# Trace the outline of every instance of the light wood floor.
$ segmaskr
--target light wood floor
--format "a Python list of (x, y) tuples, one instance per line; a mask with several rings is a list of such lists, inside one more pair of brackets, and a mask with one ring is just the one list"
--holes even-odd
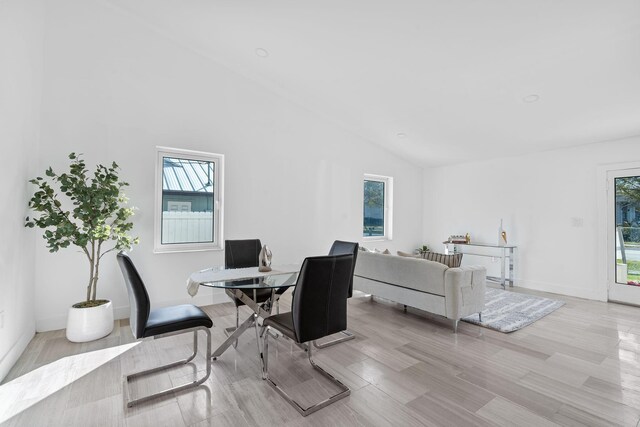
[[(214, 363), (211, 377), (201, 388), (131, 409), (124, 408), (121, 375), (189, 354), (190, 336), (143, 341), (127, 350), (134, 343), (126, 321), (117, 321), (113, 334), (101, 340), (81, 345), (67, 342), (62, 331), (37, 334), (1, 387), (15, 384), (10, 381), (32, 371), (29, 390), (45, 390), (56, 375), (74, 380), (66, 386), (46, 392), (47, 397), (5, 422), (10, 426), (54, 425), (59, 426), (169, 426), (374, 425), (391, 426), (542, 425), (640, 426), (640, 308), (548, 295), (568, 302), (564, 307), (530, 326), (508, 335), (461, 322), (458, 335), (452, 333), (448, 321), (414, 310), (404, 313), (400, 305), (379, 299), (353, 297), (349, 304), (349, 329), (357, 334), (357, 339), (316, 352), (316, 360), (352, 388), (351, 396), (304, 419), (261, 379), (253, 330), (241, 338), (237, 351), (231, 349)], [(273, 374), (284, 387), (303, 401), (322, 398), (334, 391), (329, 383), (314, 373), (300, 350), (285, 339), (271, 340), (270, 362)], [(195, 364), (135, 382), (134, 392), (150, 392), (190, 379), (204, 368), (204, 357), (198, 357)], [(205, 307), (216, 323), (212, 329), (214, 349), (224, 338), (222, 330), (236, 321), (232, 303)], [(77, 380), (69, 373), (88, 363), (90, 372)], [(39, 373), (67, 355), (65, 367)], [(105, 355), (107, 351), (125, 351), (120, 356)], [(96, 354), (82, 359), (82, 355), (92, 351)], [(94, 361), (103, 356), (101, 365)]]

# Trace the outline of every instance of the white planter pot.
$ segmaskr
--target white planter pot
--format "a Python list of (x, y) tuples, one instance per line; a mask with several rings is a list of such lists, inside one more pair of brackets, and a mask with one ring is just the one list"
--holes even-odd
[(99, 306), (86, 308), (78, 308), (70, 307), (68, 313), (66, 336), (69, 341), (74, 342), (86, 342), (98, 339), (109, 335), (113, 329), (114, 325), (113, 307), (111, 300), (107, 303)]

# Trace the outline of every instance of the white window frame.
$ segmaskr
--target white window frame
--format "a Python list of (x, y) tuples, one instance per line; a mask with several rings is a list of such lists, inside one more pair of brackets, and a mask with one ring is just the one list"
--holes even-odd
[[(363, 241), (381, 241), (392, 240), (393, 236), (392, 228), (393, 220), (393, 177), (374, 174), (369, 174), (365, 173), (362, 183), (362, 198), (363, 216), (360, 225), (362, 228), (364, 225), (364, 181), (374, 181), (383, 182), (385, 190), (384, 199), (384, 206), (383, 210), (384, 216), (384, 236), (365, 236), (362, 234)], [(364, 233), (363, 229), (360, 233)]]
[[(223, 250), (223, 231), (224, 211), (223, 207), (224, 193), (224, 155), (197, 151), (157, 146), (156, 151), (155, 206), (154, 223), (154, 253), (190, 252), (197, 251)], [(162, 227), (162, 194), (163, 172), (163, 157), (177, 157), (183, 159), (211, 162), (215, 163), (214, 172), (214, 193), (213, 214), (214, 222), (213, 226), (214, 242), (190, 243), (179, 243), (163, 244), (161, 235)]]
[[(615, 258), (615, 234), (611, 231), (615, 226), (615, 214), (612, 208), (615, 198), (615, 194), (611, 174), (623, 173), (627, 170), (640, 169), (640, 162), (625, 162), (602, 165), (597, 167), (598, 181), (598, 260), (598, 281), (600, 285), (589, 298), (605, 301), (621, 301), (625, 303), (631, 303), (637, 296), (637, 289), (616, 283)], [(617, 292), (611, 290), (617, 287)]]

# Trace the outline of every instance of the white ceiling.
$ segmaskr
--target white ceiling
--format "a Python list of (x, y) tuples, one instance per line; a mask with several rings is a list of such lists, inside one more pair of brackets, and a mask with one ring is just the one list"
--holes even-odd
[[(625, 137), (640, 134), (640, 0), (315, 0), (108, 0), (112, 4), (130, 12), (176, 40), (394, 152), (423, 165), (439, 165), (522, 154)], [(534, 93), (540, 97), (539, 101), (527, 104), (522, 98)], [(258, 47), (268, 50), (269, 56), (263, 59), (254, 53)]]

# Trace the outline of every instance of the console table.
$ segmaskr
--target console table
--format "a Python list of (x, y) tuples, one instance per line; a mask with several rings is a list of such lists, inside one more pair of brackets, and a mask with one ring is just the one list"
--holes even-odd
[[(505, 289), (507, 281), (512, 288), (514, 284), (514, 265), (515, 249), (518, 247), (514, 245), (501, 245), (478, 243), (461, 243), (443, 242), (445, 246), (445, 254), (449, 254), (452, 247), (454, 253), (460, 253), (470, 255), (494, 258), (500, 258), (501, 262), (501, 277), (492, 277), (488, 276), (487, 279), (497, 281)], [(484, 252), (477, 252), (480, 248), (484, 248), (488, 250)], [(471, 250), (462, 251), (461, 248), (471, 248)], [(508, 260), (508, 277), (506, 276), (507, 262)], [(473, 251), (474, 247), (478, 250)]]

